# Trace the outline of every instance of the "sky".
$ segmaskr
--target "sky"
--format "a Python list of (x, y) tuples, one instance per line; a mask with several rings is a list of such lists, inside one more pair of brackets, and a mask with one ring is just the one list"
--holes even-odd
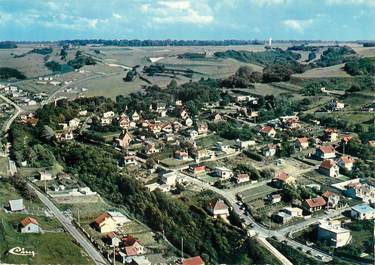
[(36, 41), (72, 39), (180, 39), (221, 40), (225, 39), (264, 40), (270, 38), (282, 40), (375, 40), (375, 0), (0, 0), (0, 40), (27, 40)]

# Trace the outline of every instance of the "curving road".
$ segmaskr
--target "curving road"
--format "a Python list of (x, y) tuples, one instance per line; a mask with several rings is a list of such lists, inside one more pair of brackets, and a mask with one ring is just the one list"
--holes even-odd
[(28, 186), (33, 190), (34, 190), (38, 197), (47, 208), (52, 211), (54, 215), (64, 227), (72, 236), (82, 247), (87, 253), (95, 263), (97, 265), (109, 264), (107, 262), (96, 248), (91, 244), (85, 236), (81, 234), (68, 217), (65, 216), (52, 202), (48, 197), (33, 186), (32, 184), (28, 183)]
[(10, 119), (9, 118), (5, 124), (4, 123), (3, 131), (6, 132), (8, 131), (11, 125), (18, 116), (23, 110), (16, 104), (12, 101), (6, 97), (2, 95), (0, 95), (0, 99), (1, 98), (9, 104), (15, 107), (16, 111)]

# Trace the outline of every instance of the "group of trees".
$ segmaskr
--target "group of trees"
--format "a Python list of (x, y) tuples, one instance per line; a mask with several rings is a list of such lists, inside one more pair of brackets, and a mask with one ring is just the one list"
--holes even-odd
[(251, 86), (253, 82), (254, 83), (261, 82), (263, 77), (262, 73), (257, 71), (254, 71), (252, 67), (248, 66), (241, 66), (236, 72), (235, 74), (227, 78), (222, 80), (220, 84), (222, 87), (233, 88), (237, 87), (238, 88), (245, 88)]
[(0, 67), (0, 80), (5, 80), (13, 78), (22, 80), (25, 79), (26, 79), (26, 77), (23, 73), (16, 69), (7, 67)]
[(346, 62), (344, 69), (348, 74), (355, 76), (353, 75), (375, 75), (375, 58), (359, 58), (355, 57)]
[(336, 47), (330, 47), (326, 50), (323, 53), (320, 58), (313, 63), (320, 67), (325, 67), (339, 64), (343, 63), (352, 58), (353, 58), (356, 53), (353, 49), (347, 46), (338, 46)]
[(215, 123), (211, 123), (209, 124), (210, 130), (214, 131), (220, 136), (226, 139), (233, 140), (239, 139), (242, 140), (248, 140), (252, 139), (255, 134), (257, 133), (255, 129), (248, 126), (243, 126), (240, 124), (234, 121), (230, 120), (230, 121)]
[(89, 40), (65, 40), (60, 42), (61, 45), (66, 45), (70, 44), (83, 46), (92, 44), (92, 45), (115, 46), (127, 46), (131, 47), (148, 46), (216, 46), (239, 45), (244, 45), (255, 44), (264, 45), (264, 41), (252, 40), (169, 40), (171, 39), (163, 40), (140, 40), (136, 39), (130, 40), (122, 39), (124, 40), (114, 40), (94, 39)]
[(90, 56), (84, 55), (81, 51), (77, 51), (74, 59), (68, 61), (68, 65), (76, 69), (78, 69), (86, 65), (95, 65), (96, 63), (96, 61)]
[(11, 41), (3, 41), (1, 42), (0, 43), (0, 49), (14, 49), (18, 47), (16, 43)]

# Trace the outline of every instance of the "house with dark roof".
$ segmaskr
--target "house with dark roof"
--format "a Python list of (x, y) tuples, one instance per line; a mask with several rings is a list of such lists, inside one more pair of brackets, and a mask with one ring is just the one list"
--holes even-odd
[(215, 218), (220, 217), (225, 217), (229, 216), (229, 208), (222, 199), (216, 199), (208, 203), (208, 205), (207, 208), (210, 214), (214, 216)]

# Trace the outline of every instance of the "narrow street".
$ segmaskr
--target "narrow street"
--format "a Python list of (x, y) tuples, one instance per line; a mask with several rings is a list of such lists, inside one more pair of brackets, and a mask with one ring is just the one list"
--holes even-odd
[(108, 264), (107, 262), (100, 253), (83, 234), (82, 235), (74, 225), (71, 220), (62, 213), (53, 203), (48, 197), (33, 186), (32, 184), (28, 183), (29, 187), (34, 190), (38, 197), (41, 201), (54, 215), (64, 227), (68, 233), (72, 235), (72, 236), (82, 247), (87, 253), (94, 262), (98, 265)]

